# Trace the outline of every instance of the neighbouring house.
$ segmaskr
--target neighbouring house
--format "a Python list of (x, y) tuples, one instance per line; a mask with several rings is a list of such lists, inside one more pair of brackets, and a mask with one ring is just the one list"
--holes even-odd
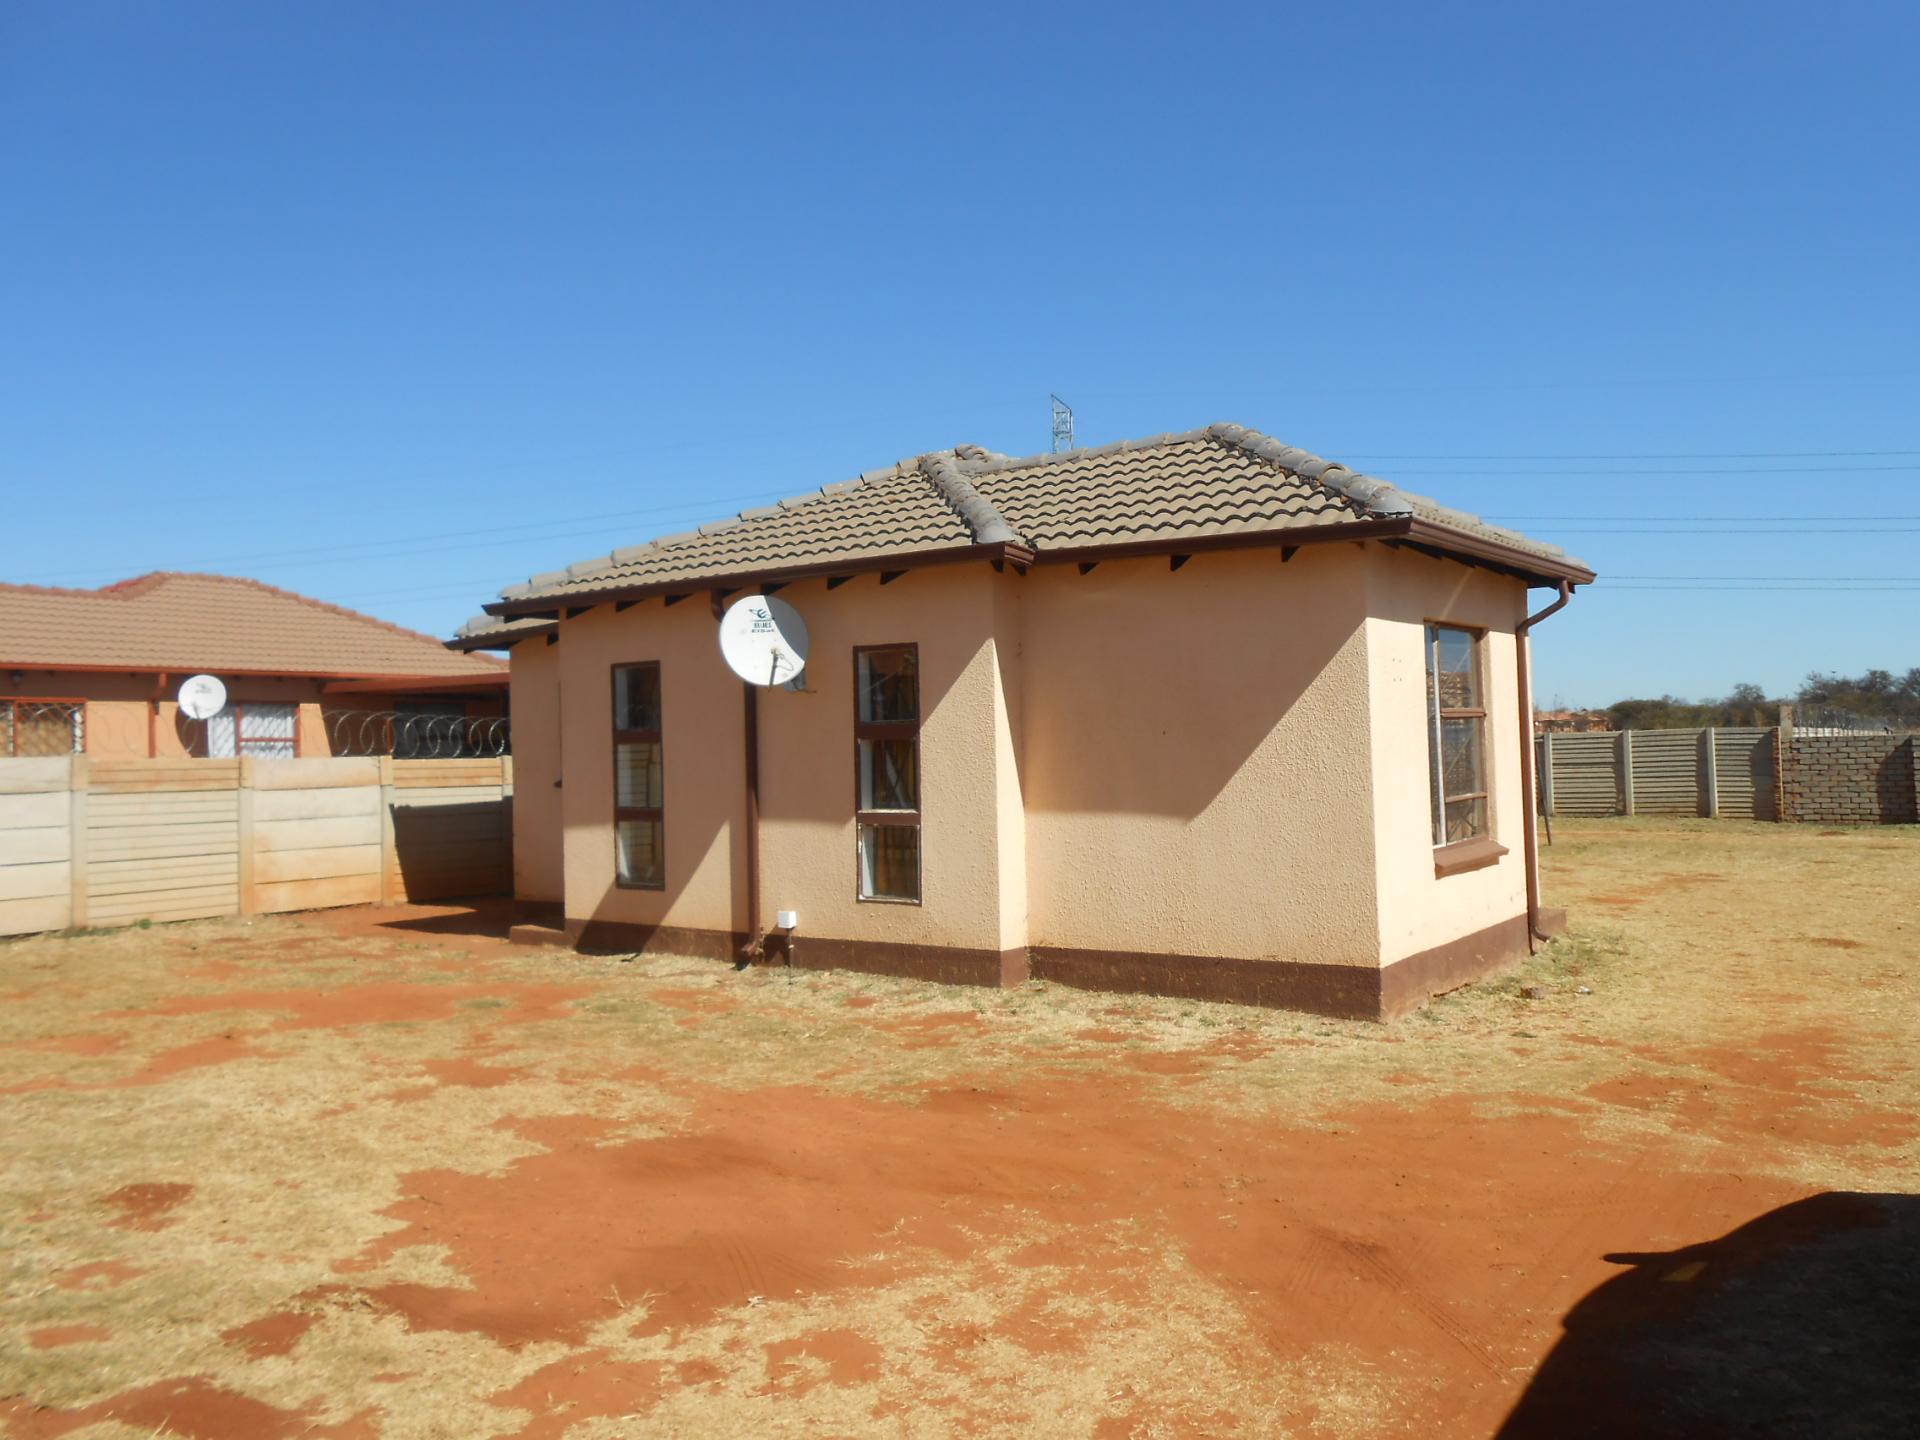
[(1537, 710), (1534, 716), (1535, 734), (1608, 732), (1613, 726), (1613, 718), (1606, 710)]
[[(968, 446), (921, 456), (731, 519), (589, 560), (508, 590), (450, 644), (510, 651), (517, 777), (514, 850), (519, 897), (558, 907), (575, 945), (730, 957), (763, 950), (792, 962), (992, 985), (1041, 980), (1375, 1017), (1390, 1015), (1526, 953), (1546, 925), (1533, 878), (1527, 590), (1552, 586), (1561, 602), (1593, 573), (1558, 550), (1231, 424), (1100, 448), (1017, 460)], [(715, 617), (732, 598), (777, 590), (810, 627), (811, 656), (793, 688), (746, 688), (721, 661)]]
[[(441, 754), (479, 746), (492, 753), (504, 748), (504, 721), (474, 722), (504, 715), (508, 667), (492, 657), (452, 654), (432, 637), (244, 578), (157, 571), (92, 591), (0, 584), (0, 758), (78, 753), (107, 758), (204, 756), (286, 758), (355, 754)], [(223, 680), (229, 704), (209, 721), (189, 720), (175, 700), (181, 681), (202, 672)]]

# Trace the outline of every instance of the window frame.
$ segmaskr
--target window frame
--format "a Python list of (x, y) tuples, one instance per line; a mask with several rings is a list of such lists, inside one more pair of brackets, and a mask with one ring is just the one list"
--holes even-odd
[[(1486, 647), (1488, 628), (1430, 617), (1423, 622), (1423, 676), (1431, 687), (1426, 706), (1427, 748), (1430, 771), (1431, 840), (1437, 877), (1494, 864), (1508, 851), (1496, 841), (1491, 719), (1488, 707)], [(1480, 790), (1455, 793), (1446, 791), (1444, 755), (1446, 721), (1470, 720), (1478, 723), (1476, 746), (1480, 762)], [(1477, 706), (1447, 706), (1442, 703), (1439, 650), (1440, 631), (1453, 631), (1469, 637), (1470, 666)], [(1483, 828), (1476, 834), (1452, 841), (1446, 835), (1447, 804), (1463, 800), (1480, 800), (1484, 819)]]
[[(292, 752), (291, 757), (266, 757), (271, 758), (301, 758), (300, 735), (300, 702), (255, 700), (251, 702), (233, 702), (234, 718), (234, 758), (262, 758), (248, 756), (247, 747), (250, 743), (257, 747), (290, 743)], [(292, 710), (290, 736), (246, 736), (245, 731), (246, 717), (249, 707), (257, 711), (268, 706)]]
[[(923, 723), (921, 672), (917, 641), (853, 646), (851, 680), (853, 708), (854, 762), (852, 775), (855, 853), (854, 860), (855, 898), (857, 903), (920, 906), (924, 903), (924, 793), (920, 734)], [(912, 740), (914, 773), (916, 806), (912, 811), (862, 809), (860, 742), (879, 740)], [(912, 652), (915, 682), (915, 718), (911, 721), (866, 721), (861, 718), (861, 658), (867, 654), (900, 651)], [(914, 896), (865, 895), (861, 845), (863, 828), (884, 826), (912, 828), (920, 832), (915, 848)]]
[(19, 711), (21, 707), (54, 706), (72, 707), (75, 713), (68, 718), (71, 729), (77, 721), (79, 746), (64, 753), (82, 755), (90, 753), (91, 727), (88, 722), (88, 701), (82, 697), (65, 697), (20, 695), (0, 697), (0, 707), (8, 707), (13, 713), (7, 735), (8, 750), (0, 751), (0, 758), (19, 758), (18, 749), (20, 728)]
[[(658, 892), (667, 889), (667, 865), (665, 845), (665, 800), (664, 691), (663, 665), (657, 660), (616, 662), (609, 667), (609, 698), (612, 737), (609, 749), (611, 796), (613, 803), (612, 835), (614, 852), (614, 877), (616, 888)], [(658, 807), (620, 805), (619, 800), (619, 749), (622, 744), (651, 744), (659, 748), (660, 802)], [(657, 883), (626, 879), (622, 874), (619, 851), (619, 826), (623, 820), (643, 820), (655, 822), (659, 826), (660, 879)], [(655, 673), (655, 687), (659, 725), (653, 730), (619, 728), (619, 675), (622, 670), (652, 669)]]

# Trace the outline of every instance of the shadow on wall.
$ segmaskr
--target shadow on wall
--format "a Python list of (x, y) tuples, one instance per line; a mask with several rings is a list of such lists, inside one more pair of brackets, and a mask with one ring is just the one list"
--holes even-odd
[(1769, 1212), (1714, 1241), (1663, 1253), (1610, 1255), (1607, 1260), (1632, 1267), (1588, 1294), (1564, 1318), (1565, 1331), (1499, 1433), (1498, 1440), (1632, 1436), (1647, 1440), (1697, 1440), (1701, 1437), (1883, 1437), (1920, 1435), (1920, 1284), (1920, 1196), (1829, 1192)]
[[(1028, 812), (1143, 814), (1193, 819), (1205, 811), (1322, 677), (1354, 636), (1361, 604), (1334, 580), (1319, 588), (1313, 562), (1303, 555), (1290, 564), (1285, 588), (1250, 586), (1244, 564), (1214, 573), (1196, 566), (1182, 574), (1178, 603), (1171, 603), (1165, 590), (1118, 566), (1059, 581), (1054, 605), (1029, 612), (1022, 648), (1026, 679), (1023, 785)], [(1356, 655), (1351, 692), (1328, 698), (1326, 712), (1314, 718), (1365, 758), (1369, 744), (1364, 658)], [(1325, 751), (1327, 735), (1317, 734), (1281, 757), (1285, 765), (1302, 765)]]
[(510, 802), (504, 799), (431, 805), (394, 804), (391, 811), (399, 891), (409, 903), (451, 898), (510, 894), (512, 886)]

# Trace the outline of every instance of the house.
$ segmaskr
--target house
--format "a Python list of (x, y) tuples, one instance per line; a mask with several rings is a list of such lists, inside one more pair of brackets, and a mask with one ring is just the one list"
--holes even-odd
[[(1528, 588), (1554, 587), (1554, 610), (1593, 572), (1557, 550), (1234, 425), (1018, 460), (968, 446), (919, 456), (732, 519), (583, 562), (506, 591), (451, 644), (510, 650), (516, 736), (516, 886), (521, 899), (557, 906), (572, 944), (729, 957), (766, 948), (792, 962), (992, 985), (1027, 979), (1297, 1008), (1342, 1016), (1388, 1016), (1526, 953), (1547, 924), (1532, 877)], [(792, 688), (747, 687), (722, 664), (715, 619), (732, 600), (778, 590), (810, 628), (810, 659)]]
[(1534, 720), (1536, 734), (1561, 733), (1587, 733), (1611, 730), (1614, 718), (1605, 710), (1536, 710)]
[[(346, 753), (433, 753), (462, 743), (502, 747), (504, 726), (462, 724), (465, 716), (502, 716), (508, 668), (492, 657), (451, 654), (435, 638), (244, 578), (156, 571), (92, 591), (0, 584), (0, 757), (78, 753), (110, 758), (201, 756), (309, 757)], [(225, 683), (229, 704), (208, 721), (182, 715), (175, 697), (184, 678), (209, 673)]]

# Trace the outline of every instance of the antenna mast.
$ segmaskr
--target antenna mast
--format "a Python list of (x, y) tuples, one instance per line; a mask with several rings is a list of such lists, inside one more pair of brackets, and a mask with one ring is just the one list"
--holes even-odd
[(1073, 409), (1058, 396), (1050, 394), (1052, 451), (1058, 453), (1075, 449)]

